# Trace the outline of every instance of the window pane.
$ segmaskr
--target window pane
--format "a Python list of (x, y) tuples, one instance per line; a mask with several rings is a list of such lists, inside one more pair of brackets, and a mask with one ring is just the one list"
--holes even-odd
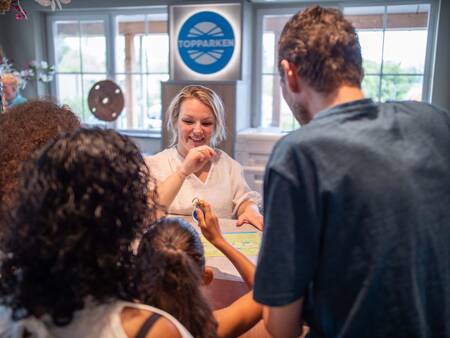
[(382, 85), (381, 89), (382, 95), (382, 101), (391, 100), (415, 100), (420, 101), (422, 98), (423, 76), (416, 76), (398, 75), (396, 76), (384, 76), (382, 79)]
[(262, 97), (261, 108), (262, 112), (261, 125), (263, 127), (272, 127), (273, 99), (273, 81), (274, 75), (263, 75), (262, 80)]
[(147, 83), (146, 84), (146, 95), (147, 97), (146, 102), (146, 106), (144, 120), (144, 129), (156, 129), (160, 130), (162, 123), (161, 118), (162, 114), (161, 93), (161, 81), (167, 81), (170, 75), (166, 74), (164, 75), (150, 75), (146, 76)]
[(371, 98), (376, 101), (379, 101), (379, 92), (380, 80), (380, 76), (369, 75), (365, 75), (362, 84), (362, 88), (363, 92), (366, 97)]
[(169, 39), (168, 34), (148, 34), (144, 39), (144, 71), (152, 73), (168, 73), (169, 69), (168, 63), (169, 57)]
[(273, 73), (275, 70), (275, 44), (275, 34), (272, 32), (264, 32), (263, 35), (263, 42), (262, 46), (263, 54), (263, 67), (262, 69), (263, 73)]
[(279, 84), (279, 75), (263, 75), (263, 79), (262, 116), (261, 127), (278, 127), (283, 131), (289, 131), (298, 128), (299, 125), (293, 116), (291, 111), (282, 96), (281, 88)]
[(81, 43), (82, 65), (83, 72), (106, 72), (106, 41), (103, 21), (82, 21), (80, 25), (81, 27)]
[(363, 30), (358, 31), (358, 35), (361, 47), (361, 51), (363, 60), (363, 67), (366, 74), (379, 74), (381, 70), (382, 53), (383, 39), (383, 30), (373, 30), (371, 31)]
[(124, 65), (125, 63), (125, 36), (123, 35), (117, 35), (115, 39), (115, 69), (116, 73), (124, 73), (125, 71)]
[(404, 73), (415, 74), (423, 74), (424, 68), (427, 39), (427, 30), (397, 30), (395, 31), (386, 31), (385, 34), (384, 60), (383, 73), (388, 74)]
[(56, 81), (59, 98), (60, 103), (68, 105), (75, 114), (83, 121), (85, 117), (83, 111), (82, 94), (81, 75), (63, 74), (57, 74), (55, 79)]
[(80, 37), (79, 22), (77, 21), (59, 21), (55, 23), (55, 44), (56, 68), (57, 72), (81, 72), (80, 63), (81, 58), (80, 53), (79, 35)]
[(169, 45), (167, 29), (167, 14), (162, 14), (118, 16), (117, 20), (118, 30), (118, 34), (116, 37), (116, 72), (121, 73), (127, 73), (156, 72), (163, 73), (168, 72), (168, 65)]
[(261, 111), (261, 127), (280, 127), (281, 119), (281, 108), (283, 100), (280, 91), (279, 78), (277, 66), (277, 45), (282, 29), (291, 16), (289, 13), (284, 15), (264, 15), (263, 20), (262, 60), (262, 80)]
[[(290, 131), (298, 128), (299, 126), (290, 109), (284, 99), (281, 100), (281, 105), (280, 110), (281, 108), (280, 121), (280, 129), (283, 131)], [(280, 96), (281, 94), (281, 88), (280, 90)]]
[(161, 89), (160, 81), (168, 81), (168, 74), (160, 75), (143, 75), (118, 75), (117, 80), (124, 92), (126, 105), (125, 109), (117, 121), (118, 128), (123, 129), (161, 129), (161, 97), (160, 93)]
[(145, 21), (145, 15), (129, 15), (125, 16), (117, 16), (118, 33), (116, 40), (116, 72), (125, 72), (129, 73), (134, 72), (140, 72), (139, 62), (142, 50), (141, 49), (142, 36), (144, 36), (146, 32)]
[(387, 6), (387, 30), (385, 34), (384, 62), (387, 68), (382, 71), (386, 74), (406, 73), (413, 74), (423, 74), (424, 68), (427, 40), (427, 32), (429, 5), (401, 5), (397, 6)]
[(133, 129), (134, 126), (138, 125), (139, 118), (143, 115), (142, 94), (144, 88), (142, 80), (143, 80), (143, 76), (139, 75), (120, 75), (116, 77), (119, 85), (122, 89), (125, 96), (125, 108), (117, 121), (118, 128), (125, 129)]
[(277, 71), (277, 44), (282, 30), (287, 21), (290, 19), (291, 15), (264, 15), (263, 18), (263, 38), (262, 49), (263, 53), (262, 68), (263, 73), (273, 73)]
[(168, 80), (169, 60), (169, 41), (167, 29), (167, 13), (160, 14), (138, 15), (122, 15), (117, 17), (118, 34), (116, 38), (116, 78), (123, 89), (125, 96), (126, 107), (117, 124), (120, 129), (161, 130), (161, 89), (160, 82)]
[(98, 124), (103, 125), (106, 123), (95, 118), (88, 108), (87, 101), (87, 97), (90, 89), (95, 82), (106, 79), (106, 75), (85, 75), (81, 76), (81, 74), (57, 74), (56, 77), (60, 104), (67, 104), (72, 110), (79, 117), (81, 122), (85, 124)]

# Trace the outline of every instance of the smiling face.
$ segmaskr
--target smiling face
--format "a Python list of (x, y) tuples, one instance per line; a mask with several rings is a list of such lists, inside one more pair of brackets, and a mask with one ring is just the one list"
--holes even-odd
[(195, 98), (190, 98), (185, 100), (181, 103), (179, 115), (176, 123), (178, 138), (177, 148), (180, 153), (185, 156), (190, 149), (203, 145), (209, 145), (215, 129), (215, 118), (210, 108)]

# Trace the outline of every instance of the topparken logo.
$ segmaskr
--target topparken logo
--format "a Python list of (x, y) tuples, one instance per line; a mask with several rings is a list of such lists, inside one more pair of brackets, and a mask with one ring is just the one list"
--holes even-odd
[(208, 11), (203, 11), (192, 16), (183, 24), (178, 37), (178, 50), (181, 57), (185, 64), (193, 71), (203, 74), (211, 74), (222, 70), (229, 62), (234, 52), (235, 42), (233, 30), (229, 22), (223, 17), (216, 13)]

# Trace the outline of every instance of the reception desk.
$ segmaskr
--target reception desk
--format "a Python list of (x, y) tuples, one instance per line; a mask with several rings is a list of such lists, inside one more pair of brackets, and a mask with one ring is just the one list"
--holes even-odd
[[(202, 241), (205, 247), (206, 265), (212, 268), (214, 272), (214, 279), (212, 283), (205, 288), (205, 293), (210, 301), (214, 310), (222, 308), (227, 306), (249, 291), (249, 289), (231, 262), (225, 256), (214, 249), (213, 246), (202, 237)], [(261, 233), (252, 226), (243, 224), (240, 228), (235, 226), (236, 221), (228, 219), (218, 219), (222, 232), (227, 240), (236, 247), (252, 261), (256, 264), (260, 241)], [(270, 336), (265, 329), (261, 320), (255, 327), (240, 337), (249, 338), (265, 338)], [(182, 217), (192, 224), (197, 231), (201, 234), (199, 227), (194, 223), (190, 217)]]

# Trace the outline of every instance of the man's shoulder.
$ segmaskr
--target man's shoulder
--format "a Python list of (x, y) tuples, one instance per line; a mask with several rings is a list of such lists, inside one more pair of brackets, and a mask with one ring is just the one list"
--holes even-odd
[(450, 126), (450, 113), (442, 108), (426, 102), (412, 101), (389, 101), (380, 104), (380, 113), (386, 115), (396, 115), (400, 116), (402, 121), (405, 121), (406, 124), (420, 126), (423, 130), (427, 130), (431, 132), (435, 130), (436, 132), (441, 131), (443, 126)]
[(416, 112), (420, 113), (427, 112), (437, 112), (444, 113), (448, 114), (448, 112), (441, 108), (428, 102), (418, 101), (406, 100), (408, 101), (387, 101), (383, 103), (378, 104), (380, 110), (395, 111), (399, 110), (407, 112)]
[(279, 175), (290, 181), (294, 182), (298, 181), (296, 177), (299, 170), (299, 166), (304, 162), (303, 158), (307, 155), (308, 151), (306, 150), (308, 141), (308, 133), (304, 133), (305, 126), (301, 131), (299, 130), (294, 131), (283, 137), (275, 144), (266, 168), (266, 172), (275, 172)]
[(307, 124), (300, 128), (289, 133), (281, 138), (275, 145), (273, 152), (285, 156), (289, 155), (290, 156), (297, 154), (298, 151), (305, 150), (312, 144), (317, 140), (319, 140), (326, 134), (324, 134), (321, 126)]

